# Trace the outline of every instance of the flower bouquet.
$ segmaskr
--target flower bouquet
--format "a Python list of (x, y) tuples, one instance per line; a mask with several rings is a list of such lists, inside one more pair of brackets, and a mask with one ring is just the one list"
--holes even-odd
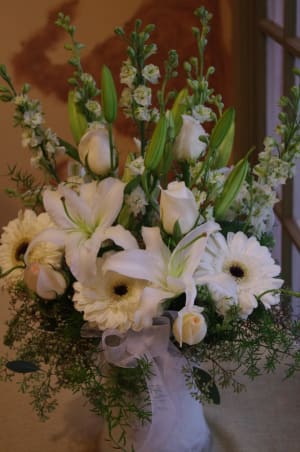
[[(209, 85), (213, 67), (205, 68), (204, 56), (211, 15), (201, 6), (195, 12), (200, 24), (192, 29), (199, 53), (183, 63), (187, 83), (178, 93), (168, 89), (170, 81), (177, 76), (181, 64), (175, 50), (170, 51), (162, 70), (150, 62), (157, 49), (151, 38), (154, 25), (143, 26), (139, 19), (129, 36), (121, 27), (115, 33), (128, 43), (127, 56), (121, 66), (120, 80), (124, 87), (119, 100), (112, 75), (107, 65), (102, 68), (99, 89), (93, 77), (82, 69), (80, 54), (83, 45), (75, 39), (75, 29), (68, 16), (60, 13), (56, 22), (71, 38), (65, 49), (71, 52), (70, 63), (74, 68), (68, 100), (68, 115), (74, 143), (67, 142), (46, 127), (40, 102), (30, 98), (27, 83), (18, 93), (4, 65), (0, 65), (0, 74), (5, 84), (0, 86), (0, 100), (15, 104), (14, 122), (22, 129), (22, 143), (30, 149), (32, 166), (42, 171), (40, 180), (14, 166), (8, 170), (15, 187), (7, 189), (9, 196), (22, 199), (25, 208), (3, 229), (0, 248), (1, 281), (10, 295), (12, 313), (4, 343), (15, 352), (15, 360), (1, 357), (1, 379), (9, 380), (19, 373), (22, 377), (22, 388), (31, 394), (34, 407), (43, 419), (56, 407), (56, 395), (63, 388), (81, 392), (90, 403), (93, 411), (106, 419), (106, 437), (116, 449), (160, 452), (204, 450), (207, 445), (208, 431), (202, 414), (201, 401), (220, 402), (219, 388), (229, 386), (238, 392), (243, 388), (235, 376), (239, 369), (252, 378), (264, 372), (273, 371), (279, 361), (287, 358), (287, 377), (300, 369), (300, 352), (296, 345), (300, 325), (282, 314), (280, 298), (294, 293), (283, 286), (279, 267), (271, 256), (273, 207), (277, 200), (277, 188), (293, 175), (295, 160), (300, 154), (299, 112), (300, 86), (292, 88), (290, 96), (280, 99), (281, 112), (275, 138), (267, 137), (254, 165), (249, 164), (251, 149), (234, 165), (230, 164), (235, 132), (235, 108), (224, 109), (222, 98)], [(120, 168), (113, 127), (119, 108), (137, 128), (124, 168)], [(63, 180), (56, 162), (63, 153), (68, 161), (68, 176)], [(154, 97), (153, 85), (159, 86)]]

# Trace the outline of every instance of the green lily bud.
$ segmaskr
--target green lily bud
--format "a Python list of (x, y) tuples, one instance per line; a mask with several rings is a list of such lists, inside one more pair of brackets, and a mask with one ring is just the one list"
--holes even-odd
[(214, 216), (217, 221), (221, 220), (224, 216), (226, 212), (237, 195), (247, 175), (249, 167), (248, 156), (240, 160), (233, 169), (225, 182), (222, 193), (215, 203), (214, 212)]
[(101, 83), (102, 107), (105, 120), (109, 123), (113, 123), (115, 121), (117, 114), (117, 95), (115, 86), (113, 78), (111, 72), (107, 66), (102, 66)]
[(68, 112), (70, 125), (73, 138), (76, 144), (78, 144), (81, 138), (84, 134), (88, 127), (87, 121), (85, 117), (81, 112), (78, 105), (75, 101), (75, 91), (70, 91), (68, 95)]
[(231, 153), (234, 138), (235, 126), (235, 109), (230, 106), (223, 114), (217, 123), (212, 132), (210, 142), (210, 148), (218, 150), (214, 167), (217, 168), (224, 167), (228, 163)]
[(150, 142), (147, 148), (144, 162), (145, 168), (153, 171), (157, 168), (163, 155), (164, 149), (166, 143), (168, 122), (166, 115), (162, 115), (159, 120), (155, 128)]
[(226, 122), (230, 123), (229, 128), (220, 145), (219, 146), (214, 164), (214, 168), (218, 169), (224, 167), (228, 164), (232, 150), (234, 141), (235, 131), (235, 111), (233, 108), (229, 108), (222, 117), (226, 114)]
[(172, 110), (171, 110), (174, 121), (175, 136), (177, 136), (181, 128), (183, 122), (182, 117), (182, 115), (186, 112), (186, 108), (185, 99), (187, 98), (188, 94), (188, 90), (184, 87), (178, 94), (173, 105)]

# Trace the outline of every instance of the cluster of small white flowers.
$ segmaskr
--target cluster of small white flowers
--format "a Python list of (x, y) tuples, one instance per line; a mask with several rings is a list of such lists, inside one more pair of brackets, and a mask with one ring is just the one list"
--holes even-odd
[(131, 64), (129, 60), (127, 60), (123, 62), (120, 73), (120, 80), (121, 84), (124, 84), (131, 88), (134, 86), (134, 81), (137, 73), (137, 69), (133, 66)]
[(124, 113), (127, 118), (132, 117), (132, 105), (133, 101), (131, 89), (127, 87), (122, 90), (120, 99), (119, 103), (121, 108), (122, 108)]
[(275, 204), (278, 200), (276, 193), (269, 185), (260, 183), (256, 181), (253, 184), (251, 192), (252, 198), (252, 207), (250, 219), (251, 228), (257, 237), (259, 237), (265, 232), (270, 232), (274, 222), (274, 217), (273, 208)]
[(144, 215), (146, 211), (146, 207), (148, 203), (144, 192), (140, 186), (137, 186), (131, 193), (127, 195), (125, 195), (125, 202), (128, 207), (130, 212), (136, 217), (139, 215)]
[(248, 182), (244, 182), (238, 194), (226, 214), (226, 220), (230, 221), (234, 221), (235, 218), (243, 218), (249, 221), (250, 230), (256, 237), (260, 238), (263, 233), (270, 232), (274, 222), (273, 208), (278, 199), (275, 190), (267, 184), (260, 183), (259, 181), (254, 181), (250, 189)]
[(157, 83), (160, 76), (159, 68), (152, 64), (146, 65), (142, 70), (142, 77), (144, 78), (145, 84), (141, 83), (138, 84), (137, 77), (137, 69), (131, 64), (129, 60), (126, 60), (122, 66), (120, 74), (120, 82), (126, 85), (121, 94), (120, 103), (126, 117), (134, 117), (137, 121), (157, 122), (159, 118), (159, 111), (155, 108), (151, 109), (152, 91), (150, 87), (146, 86), (146, 81), (153, 84)]
[(254, 167), (253, 172), (259, 179), (263, 183), (270, 186), (275, 188), (285, 183), (288, 177), (291, 177), (293, 172), (294, 167), (294, 163), (286, 161), (274, 154), (274, 151), (276, 144), (275, 140), (271, 137), (267, 137), (264, 142), (264, 151), (259, 153), (258, 160), (259, 158), (259, 163)]
[(43, 123), (43, 116), (39, 106), (34, 110), (26, 110), (23, 116), (23, 121), (24, 125), (34, 129), (35, 128), (39, 126)]
[(42, 137), (37, 135), (34, 129), (24, 129), (21, 136), (21, 142), (23, 147), (27, 147), (34, 148), (40, 145), (42, 141)]
[(198, 189), (199, 188), (194, 187), (192, 190), (192, 192), (194, 196), (196, 202), (199, 210), (201, 209), (202, 204), (206, 201), (207, 197), (207, 193)]
[(97, 101), (89, 99), (86, 103), (85, 105), (87, 109), (95, 115), (95, 117), (100, 118), (102, 109), (101, 110), (101, 105)]
[(154, 84), (158, 83), (158, 80), (160, 76), (160, 72), (158, 67), (156, 65), (150, 64), (144, 67), (142, 71), (142, 74), (145, 79), (151, 83)]
[[(39, 101), (29, 99), (26, 94), (20, 94), (15, 97), (14, 102), (17, 108), (14, 117), (17, 124), (20, 124), (23, 129), (22, 134), (22, 143), (23, 147), (28, 147), (32, 150), (33, 154), (30, 160), (32, 167), (36, 168), (40, 168), (42, 159), (44, 159), (46, 154), (47, 158), (52, 159), (57, 152), (61, 152), (65, 149), (60, 144), (56, 134), (49, 128), (43, 129), (42, 125), (44, 122), (44, 117), (41, 105)], [(43, 152), (38, 148), (43, 144)]]
[(143, 174), (145, 168), (144, 163), (144, 158), (141, 156), (138, 157), (130, 162), (126, 163), (125, 168), (130, 172), (132, 176), (141, 175)]
[(192, 110), (192, 116), (193, 116), (195, 120), (200, 121), (198, 122), (202, 123), (209, 121), (212, 121), (214, 116), (213, 113), (212, 109), (203, 105), (204, 104), (197, 104), (199, 105), (195, 105)]
[(150, 119), (150, 109), (148, 108), (151, 104), (151, 97), (152, 93), (151, 88), (147, 87), (144, 85), (139, 85), (133, 92), (133, 98), (137, 105), (135, 109), (134, 110), (134, 115), (138, 120), (143, 121), (149, 121)]

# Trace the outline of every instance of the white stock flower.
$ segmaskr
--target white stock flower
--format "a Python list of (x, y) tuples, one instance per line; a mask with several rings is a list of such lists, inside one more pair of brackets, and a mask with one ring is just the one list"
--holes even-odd
[(201, 123), (208, 121), (211, 121), (213, 118), (213, 113), (212, 109), (201, 104), (194, 106), (192, 112), (194, 118)]
[(151, 88), (147, 87), (144, 85), (140, 85), (134, 90), (133, 95), (133, 97), (136, 103), (140, 105), (141, 106), (146, 107), (150, 105), (151, 103), (151, 92), (152, 94)]
[(136, 77), (137, 69), (128, 62), (130, 61), (125, 61), (122, 66), (121, 68), (120, 77), (120, 81), (121, 83), (126, 85), (131, 88), (133, 85), (135, 77)]
[(82, 136), (78, 146), (78, 150), (81, 162), (85, 165), (87, 164), (93, 173), (98, 175), (105, 176), (111, 171), (110, 149), (108, 132), (105, 127), (89, 130)]
[[(196, 280), (198, 284), (207, 284), (210, 291), (216, 303), (216, 308), (220, 314), (225, 315), (231, 305), (237, 305), (240, 310), (240, 317), (247, 318), (258, 305), (256, 297), (260, 296), (266, 291), (274, 289), (279, 289), (283, 283), (282, 279), (277, 278), (280, 272), (280, 267), (276, 265), (269, 251), (266, 247), (260, 245), (255, 237), (248, 238), (242, 231), (235, 233), (229, 233), (226, 240), (221, 233), (217, 233), (209, 237), (206, 249), (201, 258), (200, 264), (196, 272)], [(279, 295), (269, 292), (262, 296), (261, 300), (265, 307), (269, 308), (273, 305), (279, 303)]]
[(151, 83), (155, 84), (158, 83), (158, 80), (160, 76), (160, 72), (158, 66), (151, 64), (149, 64), (144, 67), (142, 71), (142, 74), (145, 79)]
[(27, 266), (24, 272), (24, 280), (28, 288), (34, 292), (40, 297), (46, 300), (53, 300), (60, 296), (65, 292), (67, 285), (66, 280), (62, 274), (51, 266), (47, 264), (39, 264), (37, 261)]
[(179, 182), (175, 181), (168, 184), (167, 190), (161, 190), (160, 207), (160, 215), (163, 226), (166, 232), (172, 234), (175, 223), (178, 221), (182, 233), (184, 234), (190, 230), (195, 224), (199, 213), (197, 204), (193, 194), (186, 186), (184, 182)]
[(29, 111), (25, 111), (23, 119), (24, 120), (24, 124), (30, 127), (35, 128), (43, 123), (43, 116), (41, 112), (39, 111), (35, 111), (27, 110)]
[(179, 161), (184, 160), (188, 161), (197, 159), (202, 155), (206, 148), (206, 144), (199, 140), (199, 136), (206, 136), (207, 134), (203, 128), (201, 124), (192, 117), (187, 115), (182, 115), (183, 123), (180, 131), (175, 141), (173, 150), (175, 159)]
[(122, 206), (124, 185), (120, 180), (113, 178), (106, 178), (99, 183), (95, 181), (78, 186), (78, 194), (61, 183), (56, 190), (46, 190), (43, 197), (44, 205), (56, 227), (49, 229), (38, 235), (30, 245), (29, 250), (39, 242), (49, 241), (65, 247), (65, 255), (66, 261), (73, 275), (82, 282), (94, 277), (96, 270), (96, 263), (97, 255), (102, 243), (107, 240), (111, 240), (124, 249), (136, 244), (136, 239), (120, 225), (112, 226), (118, 215)]
[(150, 112), (148, 108), (147, 107), (139, 106), (135, 108), (134, 112), (134, 116), (137, 120), (141, 121), (145, 121), (149, 122), (150, 120)]
[(146, 211), (146, 207), (148, 204), (145, 193), (144, 193), (143, 189), (139, 186), (137, 186), (131, 193), (125, 196), (125, 200), (126, 204), (128, 207), (130, 212), (131, 212), (136, 218), (139, 214), (144, 215)]
[(152, 325), (152, 318), (162, 313), (162, 303), (167, 300), (185, 293), (186, 297), (186, 307), (192, 307), (197, 293), (194, 277), (194, 273), (198, 265), (209, 235), (220, 228), (215, 222), (208, 222), (196, 228), (184, 237), (178, 244), (172, 252), (167, 248), (163, 241), (158, 227), (142, 227), (142, 234), (146, 249), (131, 249), (119, 252), (109, 257), (104, 264), (103, 271), (113, 271), (122, 274), (131, 278), (148, 281), (149, 285), (145, 287), (142, 294), (141, 305), (135, 316), (135, 321), (138, 326), (142, 327)]
[(175, 338), (181, 347), (183, 342), (189, 345), (195, 345), (203, 340), (207, 332), (207, 327), (205, 319), (202, 314), (203, 308), (195, 305), (194, 306), (187, 308), (186, 307), (179, 311), (177, 317), (174, 322), (172, 330)]
[(120, 332), (124, 332), (131, 328), (137, 330), (134, 320), (135, 314), (140, 305), (142, 291), (145, 285), (145, 282), (127, 277), (110, 271), (104, 274), (102, 271), (102, 265), (106, 258), (97, 258), (97, 271), (96, 276), (87, 286), (78, 282), (74, 284), (75, 293), (73, 297), (74, 306), (79, 311), (83, 312), (84, 319), (94, 325), (101, 330), (105, 330), (110, 328), (119, 330)]

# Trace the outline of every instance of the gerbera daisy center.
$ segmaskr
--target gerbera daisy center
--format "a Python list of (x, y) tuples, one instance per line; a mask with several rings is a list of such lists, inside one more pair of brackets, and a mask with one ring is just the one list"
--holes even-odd
[(29, 242), (23, 241), (17, 247), (15, 251), (15, 258), (18, 262), (19, 261), (23, 260), (23, 258), (25, 254), (29, 244)]
[(115, 286), (114, 286), (113, 290), (115, 294), (119, 296), (123, 296), (127, 294), (128, 293), (128, 289), (127, 285), (123, 284), (119, 284)]
[(240, 278), (244, 277), (244, 271), (240, 266), (236, 265), (231, 265), (233, 266), (230, 266), (229, 270), (233, 277)]

